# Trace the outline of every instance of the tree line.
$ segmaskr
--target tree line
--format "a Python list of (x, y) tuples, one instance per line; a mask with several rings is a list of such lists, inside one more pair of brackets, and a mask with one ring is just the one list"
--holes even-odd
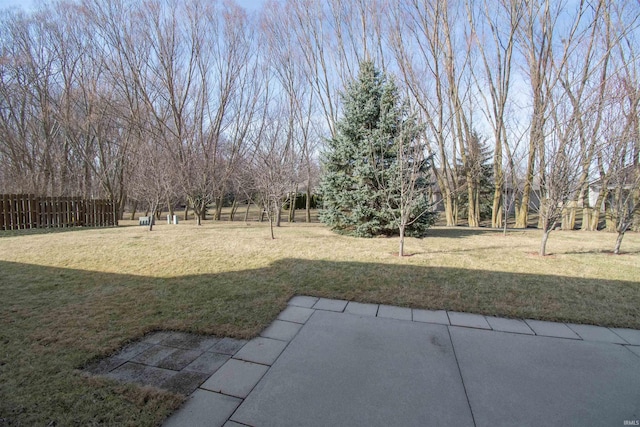
[(434, 165), (432, 172), (447, 225), (479, 226), (484, 212), (493, 227), (504, 227), (512, 211), (515, 227), (527, 227), (531, 211), (538, 211), (539, 226), (548, 232), (558, 226), (574, 229), (577, 214), (582, 214), (582, 229), (595, 230), (608, 209), (618, 231), (630, 227), (640, 202), (640, 154), (638, 30), (640, 7), (637, 1), (596, 0), (575, 2), (496, 0), (292, 0), (268, 1), (259, 11), (246, 11), (232, 1), (176, 0), (80, 0), (48, 3), (33, 11), (5, 10), (0, 18), (0, 186), (4, 192), (104, 197), (114, 201), (121, 214), (127, 201), (135, 200), (153, 207), (184, 201), (200, 220), (210, 205), (220, 209), (225, 199), (256, 201), (279, 220), (282, 205), (294, 194), (304, 190), (308, 204), (319, 179), (322, 154), (326, 141), (334, 138), (343, 107), (340, 96), (358, 73), (360, 62), (369, 61), (394, 78), (411, 112), (425, 125), (419, 136)]

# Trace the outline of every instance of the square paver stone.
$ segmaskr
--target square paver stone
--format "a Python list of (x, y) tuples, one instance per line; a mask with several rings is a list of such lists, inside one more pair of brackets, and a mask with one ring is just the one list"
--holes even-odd
[(561, 323), (533, 320), (528, 319), (524, 321), (528, 324), (528, 325), (537, 335), (561, 338), (576, 339), (580, 339), (580, 337), (566, 325)]
[(169, 391), (185, 395), (189, 395), (195, 391), (210, 375), (206, 373), (187, 371), (182, 370), (164, 382), (160, 387)]
[(376, 304), (370, 304), (354, 302), (353, 301), (348, 303), (344, 311), (346, 313), (364, 316), (369, 316), (374, 317), (377, 315), (379, 306)]
[(250, 341), (240, 350), (234, 355), (234, 358), (246, 361), (268, 365), (272, 365), (288, 344), (282, 341), (263, 337), (259, 337)]
[(106, 374), (116, 368), (120, 366), (126, 362), (126, 360), (118, 358), (112, 356), (110, 357), (95, 361), (87, 365), (84, 369), (85, 371), (94, 375), (102, 375)]
[(313, 307), (316, 302), (318, 301), (318, 297), (302, 296), (294, 296), (288, 303), (289, 305), (307, 308), (309, 308)]
[(515, 333), (531, 335), (535, 334), (531, 328), (523, 320), (517, 319), (511, 319), (495, 317), (487, 316), (485, 318), (493, 330), (503, 332)]
[(180, 332), (175, 332), (161, 342), (162, 345), (184, 349), (191, 350), (199, 350), (204, 351), (208, 350), (221, 340), (217, 337)]
[(410, 308), (399, 307), (386, 305), (380, 305), (378, 310), (377, 317), (397, 319), (398, 320), (412, 320), (412, 313)]
[(185, 426), (196, 427), (221, 427), (235, 410), (241, 402), (241, 400), (230, 396), (226, 396), (221, 394), (199, 389), (194, 392), (183, 407), (174, 413), (163, 425), (165, 427), (181, 427)]
[(209, 351), (219, 353), (230, 355), (234, 354), (248, 342), (245, 340), (241, 340), (230, 338), (223, 338), (217, 342), (214, 346), (209, 349)]
[(491, 327), (487, 321), (484, 316), (480, 315), (467, 313), (457, 312), (452, 312), (447, 312), (452, 326), (457, 326), (473, 328), (480, 329), (491, 329)]
[(172, 354), (180, 350), (176, 348), (160, 345), (153, 345), (148, 349), (131, 359), (131, 361), (151, 366), (158, 366), (163, 360), (167, 358)]
[(152, 344), (147, 343), (139, 341), (127, 345), (118, 352), (113, 356), (120, 359), (129, 360), (148, 349), (152, 347)]
[(141, 341), (145, 343), (152, 344), (159, 344), (164, 340), (170, 337), (174, 332), (168, 331), (155, 331), (157, 332), (152, 332), (143, 337)]
[(597, 341), (621, 344), (626, 344), (627, 342), (616, 334), (607, 328), (598, 326), (574, 324), (567, 324), (567, 326), (579, 335), (583, 340), (590, 341)]
[(622, 420), (637, 420), (640, 400), (640, 360), (620, 345), (549, 337), (499, 333), (468, 328), (450, 327), (451, 336), (476, 425), (480, 427), (497, 426), (613, 426), (622, 424)]
[(289, 306), (281, 312), (278, 316), (279, 320), (287, 321), (297, 323), (304, 324), (315, 311), (312, 309), (294, 306)]
[(161, 387), (162, 384), (176, 374), (176, 371), (169, 370), (151, 366), (148, 366), (132, 362), (127, 362), (109, 373), (105, 376), (125, 382), (136, 383), (142, 385), (148, 385), (157, 387)]
[(263, 337), (281, 340), (282, 341), (290, 341), (298, 332), (302, 326), (302, 325), (295, 323), (277, 320), (275, 321), (263, 331), (259, 334)]
[(342, 312), (345, 308), (348, 302), (349, 301), (321, 298), (316, 303), (313, 307), (315, 309), (329, 311)]
[(217, 370), (228, 361), (231, 356), (224, 354), (209, 352), (205, 352), (184, 368), (185, 371), (190, 371), (208, 374), (209, 375), (213, 374)]
[(231, 359), (226, 363), (203, 384), (202, 383), (201, 388), (241, 398), (245, 398), (268, 370), (267, 366), (234, 359)]
[(618, 335), (630, 344), (636, 346), (640, 346), (640, 330), (621, 328), (612, 328), (612, 331)]
[(412, 309), (412, 320), (417, 322), (432, 323), (447, 325), (449, 325), (449, 319), (445, 310), (435, 310), (437, 311), (418, 309)]
[(167, 369), (177, 370), (181, 370), (184, 368), (200, 356), (204, 352), (196, 350), (183, 350), (179, 349), (163, 359), (156, 366)]
[(442, 425), (471, 426), (473, 422), (446, 326), (399, 322), (392, 319), (347, 315), (326, 311), (318, 311), (310, 319), (232, 416), (231, 420), (246, 425), (266, 427), (307, 426), (438, 426)]

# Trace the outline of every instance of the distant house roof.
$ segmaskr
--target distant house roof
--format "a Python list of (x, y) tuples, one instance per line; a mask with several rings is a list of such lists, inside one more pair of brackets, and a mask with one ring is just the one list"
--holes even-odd
[[(625, 167), (617, 173), (608, 177), (607, 186), (608, 189), (616, 189), (621, 183), (624, 189), (632, 188), (640, 183), (640, 171), (636, 172), (636, 167), (632, 164)], [(590, 182), (589, 186), (599, 190), (602, 186), (602, 178)]]

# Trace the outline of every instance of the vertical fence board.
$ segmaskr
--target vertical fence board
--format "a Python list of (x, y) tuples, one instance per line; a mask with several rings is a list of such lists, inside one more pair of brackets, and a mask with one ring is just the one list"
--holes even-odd
[(89, 200), (78, 197), (40, 197), (33, 194), (0, 194), (0, 230), (10, 230), (40, 228), (64, 228), (80, 226), (95, 227), (116, 226), (117, 222), (114, 202), (105, 199), (95, 200)]
[(8, 223), (9, 225), (8, 216), (9, 218), (8, 209), (8, 196), (3, 194), (0, 198), (0, 229), (4, 230), (8, 230), (9, 228)]

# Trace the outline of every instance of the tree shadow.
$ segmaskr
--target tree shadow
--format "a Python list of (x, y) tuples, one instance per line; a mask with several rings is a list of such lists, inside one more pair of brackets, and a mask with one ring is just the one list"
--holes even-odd
[[(504, 233), (503, 229), (491, 228), (470, 228), (463, 226), (456, 226), (454, 227), (443, 227), (431, 228), (427, 230), (426, 237), (458, 238), (462, 238), (474, 236), (489, 235), (502, 234)], [(514, 232), (523, 232), (531, 229), (514, 229), (508, 228), (507, 234)]]
[(4, 418), (27, 424), (41, 424), (40, 420), (56, 420), (60, 424), (114, 423), (113, 413), (118, 424), (137, 424), (138, 416), (151, 413), (158, 424), (176, 405), (175, 396), (153, 394), (107, 382), (84, 378), (77, 370), (96, 358), (109, 355), (127, 343), (155, 330), (172, 330), (244, 338), (254, 337), (278, 316), (293, 295), (306, 295), (425, 309), (441, 309), (499, 316), (640, 328), (640, 282), (608, 280), (437, 267), (375, 263), (282, 259), (262, 268), (220, 273), (172, 277), (151, 277), (62, 268), (0, 261), (0, 342), (4, 351), (0, 354), (0, 383), (5, 384), (0, 408)]
[(79, 226), (75, 227), (69, 227), (35, 228), (27, 229), (5, 230), (0, 230), (0, 238), (8, 237), (27, 236), (32, 235), (55, 234), (73, 232), (114, 228), (113, 226), (105, 227), (90, 227)]

